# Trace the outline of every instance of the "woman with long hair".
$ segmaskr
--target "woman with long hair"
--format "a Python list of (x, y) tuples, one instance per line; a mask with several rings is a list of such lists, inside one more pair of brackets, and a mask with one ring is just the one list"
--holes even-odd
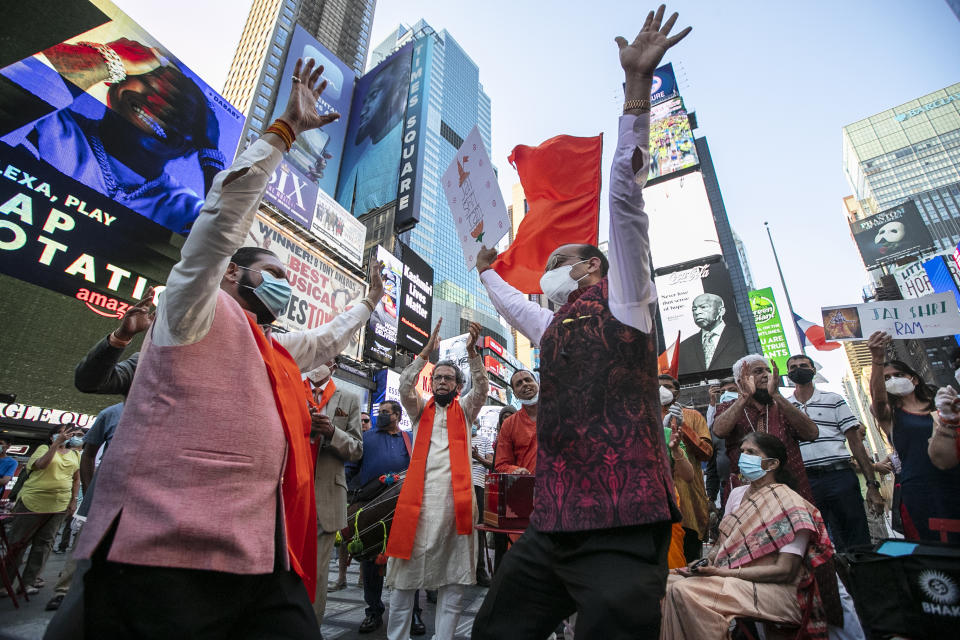
[[(960, 468), (942, 470), (933, 465), (928, 454), (928, 442), (940, 425), (940, 419), (936, 410), (934, 389), (903, 361), (885, 359), (886, 347), (893, 338), (884, 332), (875, 332), (868, 340), (872, 362), (870, 387), (873, 412), (879, 426), (893, 446), (899, 459), (900, 469), (893, 469), (897, 474), (901, 498), (900, 513), (903, 523), (903, 533), (910, 540), (940, 541), (940, 534), (930, 529), (930, 518), (960, 519)], [(960, 534), (953, 533), (949, 535), (949, 542), (960, 543)]]
[(777, 437), (768, 433), (752, 432), (742, 442), (739, 467), (746, 484), (733, 489), (727, 501), (725, 515), (719, 526), (720, 536), (709, 556), (675, 572), (669, 578), (664, 603), (660, 639), (713, 640), (730, 637), (729, 628), (734, 617), (745, 617), (778, 623), (802, 625), (804, 638), (827, 638), (827, 623), (813, 569), (825, 563), (834, 553), (820, 512), (790, 487), (794, 480), (787, 469), (787, 449)]

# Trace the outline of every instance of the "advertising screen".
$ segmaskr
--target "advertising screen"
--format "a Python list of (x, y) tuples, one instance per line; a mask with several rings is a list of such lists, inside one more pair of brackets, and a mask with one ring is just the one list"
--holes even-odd
[(787, 361), (790, 355), (790, 351), (772, 288), (768, 287), (764, 289), (752, 291), (748, 293), (750, 304), (762, 349), (763, 355), (776, 363), (782, 376), (787, 372)]
[(403, 119), (405, 114), (409, 87), (413, 42), (401, 48), (363, 76), (357, 81), (349, 118), (336, 195), (336, 200), (356, 217), (393, 201), (397, 195), (401, 156)]
[[(293, 288), (293, 295), (285, 311), (277, 320), (277, 324), (290, 331), (311, 329), (328, 322), (338, 314), (360, 302), (366, 292), (366, 283), (345, 271), (263, 216), (258, 214), (244, 246), (257, 246), (274, 252), (286, 267), (287, 277)], [(351, 358), (360, 359), (359, 331), (343, 353)]]
[(311, 228), (312, 232), (326, 244), (344, 257), (358, 266), (362, 265), (367, 227), (351, 215), (330, 196), (321, 189), (317, 195), (316, 207)]
[(650, 104), (655, 105), (678, 95), (678, 88), (676, 78), (673, 70), (672, 63), (668, 63), (656, 69), (652, 80)]
[(694, 138), (686, 111), (681, 98), (677, 97), (659, 104), (651, 109), (650, 124), (650, 167), (649, 178), (651, 182), (664, 178), (675, 172), (694, 167), (699, 164)]
[(403, 270), (401, 262), (382, 246), (378, 246), (375, 259), (384, 265), (381, 274), (384, 285), (384, 294), (371, 315), (367, 325), (364, 355), (389, 366), (393, 366), (399, 320), (399, 302), (402, 284), (402, 274)]
[(402, 290), (397, 338), (398, 346), (416, 352), (422, 350), (432, 330), (432, 312), (433, 268), (408, 246), (401, 244), (403, 267)]
[(469, 361), (466, 349), (466, 346), (469, 334), (462, 334), (452, 338), (441, 340), (439, 344), (439, 360), (451, 360), (457, 363), (458, 367), (463, 374), (465, 381), (463, 389), (461, 391), (461, 396), (467, 393), (472, 386), (472, 381), (469, 366)]
[(664, 336), (673, 336), (680, 332), (679, 370), (680, 376), (685, 376), (730, 369), (737, 360), (746, 354), (745, 340), (737, 313), (729, 274), (722, 262), (713, 262), (655, 277)]
[(243, 116), (172, 54), (108, 0), (76, 0), (64, 5), (56, 1), (37, 11), (52, 11), (49, 21), (38, 15), (23, 25), (4, 23), (5, 39), (27, 38), (32, 42), (42, 39), (45, 29), (61, 38), (74, 8), (101, 15), (92, 29), (88, 19), (80, 20), (67, 38), (51, 42), (45, 48), (0, 70), (0, 144), (27, 152), (42, 164), (81, 183), (112, 200), (173, 231), (187, 232), (195, 219), (215, 175), (233, 158), (243, 124)]
[(697, 171), (649, 186), (643, 190), (645, 209), (649, 216), (649, 234), (653, 265), (657, 269), (701, 259), (722, 253), (712, 212), (701, 172)]
[(897, 206), (850, 224), (852, 234), (862, 257), (864, 264), (868, 269), (922, 253), (933, 246), (932, 238), (914, 202), (909, 200)]
[(423, 159), (425, 146), (423, 138), (425, 124), (427, 91), (430, 84), (430, 70), (433, 66), (428, 64), (433, 50), (434, 39), (430, 37), (421, 37), (416, 40), (413, 47), (409, 90), (403, 126), (402, 164), (400, 169), (394, 225), (397, 234), (411, 229), (419, 222), (422, 190)]

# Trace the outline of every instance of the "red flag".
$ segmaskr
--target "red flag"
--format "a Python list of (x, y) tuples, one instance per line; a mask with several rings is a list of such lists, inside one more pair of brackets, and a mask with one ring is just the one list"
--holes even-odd
[(601, 181), (602, 135), (587, 138), (562, 135), (549, 139), (537, 147), (516, 146), (508, 159), (518, 171), (529, 209), (520, 224), (514, 242), (493, 262), (493, 268), (507, 282), (525, 294), (542, 293), (539, 282), (550, 254), (558, 247), (565, 244), (598, 244), (599, 204)]
[(678, 378), (679, 372), (679, 347), (681, 334), (678, 330), (676, 341), (662, 353), (658, 357), (658, 368), (660, 374), (670, 374), (674, 379)]

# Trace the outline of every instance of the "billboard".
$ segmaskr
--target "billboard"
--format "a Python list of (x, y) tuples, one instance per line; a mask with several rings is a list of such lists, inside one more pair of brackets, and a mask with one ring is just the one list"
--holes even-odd
[(317, 195), (316, 208), (310, 228), (313, 234), (338, 253), (356, 265), (361, 266), (363, 262), (363, 254), (367, 229), (365, 225), (352, 216), (329, 195), (321, 189)]
[(311, 58), (324, 67), (323, 77), (327, 82), (327, 86), (317, 101), (316, 108), (319, 114), (338, 112), (342, 118), (321, 128), (301, 133), (285, 158), (300, 175), (309, 183), (331, 195), (335, 192), (342, 155), (355, 78), (353, 70), (321, 44), (298, 23), (294, 29), (277, 92), (278, 97), (270, 121), (279, 117), (285, 107), (286, 98), (292, 89), (293, 72), (298, 58)]
[(679, 95), (676, 78), (672, 67), (672, 63), (668, 63), (655, 70), (652, 81), (650, 101), (652, 105), (656, 105), (664, 101)]
[(729, 273), (723, 263), (718, 261), (657, 276), (655, 280), (664, 335), (669, 337), (680, 333), (679, 374), (683, 376), (730, 369), (736, 360), (747, 354), (744, 336), (738, 317)]
[(860, 252), (864, 264), (868, 269), (919, 254), (933, 247), (933, 240), (914, 202), (908, 200), (899, 205), (850, 224), (851, 232)]
[(395, 200), (397, 196), (404, 119), (410, 85), (411, 56), (414, 42), (403, 46), (357, 81), (352, 102), (336, 194), (336, 200), (356, 217)]
[(451, 338), (439, 341), (439, 360), (452, 360), (456, 362), (464, 377), (465, 381), (463, 389), (461, 391), (461, 396), (466, 394), (472, 386), (472, 382), (466, 346), (469, 337), (469, 333), (465, 333)]
[(776, 363), (782, 376), (787, 372), (787, 361), (790, 356), (790, 352), (783, 326), (771, 286), (763, 289), (750, 291), (748, 295), (763, 354), (767, 358)]
[(643, 192), (645, 210), (649, 216), (649, 234), (653, 265), (657, 269), (701, 259), (722, 253), (711, 208), (701, 171), (696, 171), (653, 185), (648, 185)]
[(414, 352), (421, 352), (432, 330), (432, 314), (433, 268), (408, 246), (400, 243), (403, 267), (402, 292), (400, 299), (400, 311), (396, 345)]
[[(937, 293), (949, 293), (953, 294), (959, 308), (960, 306), (960, 291), (957, 286), (957, 281), (955, 273), (956, 267), (951, 258), (940, 255), (923, 263), (923, 268), (928, 276), (933, 291)], [(960, 344), (960, 335), (956, 336), (958, 344)]]
[(402, 159), (397, 190), (397, 205), (395, 214), (394, 227), (397, 233), (411, 229), (419, 222), (424, 146), (422, 131), (425, 123), (425, 116), (427, 89), (430, 85), (429, 74), (431, 67), (428, 62), (431, 55), (434, 41), (432, 37), (421, 37), (414, 42), (405, 118), (403, 124), (403, 136)]
[[(0, 142), (6, 152), (11, 147), (27, 152), (44, 165), (79, 182), (123, 206), (177, 233), (189, 231), (215, 175), (234, 155), (243, 124), (242, 114), (108, 0), (78, 0), (46, 3), (24, 24), (5, 23), (5, 42), (23, 39), (28, 43), (44, 42), (40, 51), (21, 43), (13, 47), (30, 50), (32, 54), (0, 69)], [(85, 15), (74, 23), (66, 16)]]
[(649, 144), (650, 154), (650, 165), (649, 178), (651, 182), (664, 178), (675, 172), (692, 168), (699, 164), (694, 138), (686, 111), (681, 98), (677, 97), (651, 107)]
[(399, 303), (403, 271), (401, 262), (382, 246), (378, 246), (375, 259), (384, 265), (381, 274), (384, 285), (384, 294), (371, 315), (367, 325), (364, 355), (389, 366), (393, 366), (399, 320)]
[[(330, 321), (333, 317), (360, 302), (366, 294), (366, 283), (345, 271), (285, 230), (258, 213), (245, 242), (245, 246), (257, 246), (274, 252), (285, 266), (287, 277), (293, 289), (291, 301), (275, 323), (288, 330), (305, 330), (314, 328)], [(360, 359), (359, 332), (342, 353), (354, 359)]]

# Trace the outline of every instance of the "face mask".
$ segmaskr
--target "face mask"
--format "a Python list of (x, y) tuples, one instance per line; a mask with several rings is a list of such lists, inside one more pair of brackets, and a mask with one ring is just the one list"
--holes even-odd
[(673, 392), (663, 386), (660, 386), (659, 389), (660, 400), (662, 405), (667, 405), (672, 404), (674, 400), (674, 396)]
[(391, 423), (391, 414), (379, 413), (376, 419), (376, 427), (379, 429), (383, 429), (388, 427)]
[(721, 403), (731, 402), (736, 400), (739, 396), (739, 393), (732, 391), (724, 391), (720, 396), (718, 401)]
[(798, 368), (788, 372), (788, 378), (798, 385), (804, 385), (810, 383), (814, 378), (817, 373), (813, 370), (805, 368)]
[(83, 438), (75, 436), (67, 440), (66, 445), (73, 448), (80, 448), (83, 444)]
[(574, 264), (561, 266), (545, 273), (540, 280), (540, 286), (546, 296), (556, 304), (561, 305), (566, 304), (570, 294), (577, 289), (579, 281), (589, 274), (585, 274), (580, 279), (574, 280), (570, 275), (573, 267), (580, 263), (587, 262), (587, 260), (582, 260)]
[[(285, 309), (292, 295), (292, 289), (286, 279), (278, 278), (267, 272), (261, 270), (262, 280), (261, 284), (255, 287), (241, 283), (240, 287), (250, 290), (257, 300), (264, 306), (270, 317), (263, 323), (264, 318), (258, 313), (258, 320), (262, 324), (273, 322)], [(239, 267), (248, 271), (256, 271), (243, 266)]]
[(904, 396), (914, 391), (915, 386), (909, 379), (902, 377), (893, 377), (885, 382), (886, 389), (889, 394), (897, 396)]
[(747, 481), (752, 482), (761, 478), (766, 475), (769, 471), (762, 468), (762, 462), (764, 459), (759, 456), (750, 454), (741, 454), (738, 463), (740, 473)]
[(471, 431), (471, 435), (474, 436), (476, 436), (478, 432), (478, 431), (477, 427), (474, 426)]
[(958, 368), (955, 372), (955, 378), (957, 381), (959, 385), (960, 383), (960, 368)]
[(434, 393), (434, 397), (436, 404), (442, 407), (445, 407), (450, 404), (457, 395), (457, 391), (454, 390), (447, 393)]
[(753, 393), (752, 397), (759, 402), (764, 405), (772, 404), (773, 399), (768, 390), (764, 388), (756, 389), (757, 390)]
[(537, 404), (539, 400), (539, 392), (534, 397), (525, 400), (518, 398), (522, 406), (531, 406)]

